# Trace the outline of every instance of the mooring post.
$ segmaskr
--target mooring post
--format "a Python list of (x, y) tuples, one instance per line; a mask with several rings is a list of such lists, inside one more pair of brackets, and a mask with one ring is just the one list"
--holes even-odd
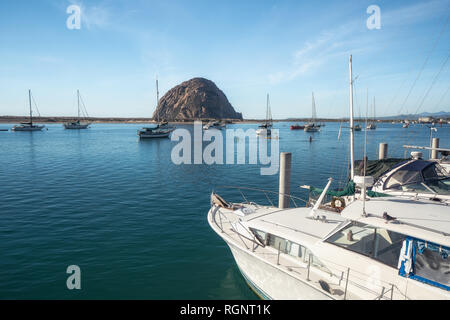
[(291, 160), (292, 156), (291, 153), (285, 152), (280, 153), (280, 162), (279, 185), (279, 208), (283, 209), (284, 208), (289, 208), (290, 183), (291, 169)]
[(384, 159), (388, 158), (387, 157), (388, 145), (387, 143), (380, 143), (379, 146), (379, 160)]
[[(432, 148), (439, 148), (439, 138), (433, 138), (432, 141)], [(438, 159), (439, 157), (438, 158), (439, 151), (433, 149), (431, 155), (431, 159)]]

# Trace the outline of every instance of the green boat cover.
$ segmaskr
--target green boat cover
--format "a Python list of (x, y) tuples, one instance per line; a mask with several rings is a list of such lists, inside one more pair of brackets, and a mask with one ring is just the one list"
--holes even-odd
[[(346, 187), (342, 190), (330, 190), (326, 192), (326, 195), (337, 197), (350, 196), (355, 194), (355, 184), (354, 182), (350, 180)], [(370, 197), (386, 197), (390, 195), (386, 194), (369, 190), (367, 190), (367, 195)], [(323, 191), (323, 189), (317, 188), (311, 186), (310, 188), (310, 192), (318, 194), (321, 194)]]
[[(343, 190), (330, 190), (326, 192), (326, 196), (327, 195), (338, 197), (353, 195), (355, 192), (355, 186), (354, 182), (350, 180), (347, 185)], [(323, 189), (317, 188), (311, 186), (310, 188), (310, 192), (321, 194), (323, 191)]]
[[(401, 163), (407, 161), (406, 159), (394, 158), (388, 158), (390, 159), (372, 160), (368, 160), (366, 163), (366, 172), (365, 176), (372, 176), (376, 180), (382, 175), (388, 171)], [(364, 176), (364, 160), (356, 160), (355, 163), (355, 175)]]

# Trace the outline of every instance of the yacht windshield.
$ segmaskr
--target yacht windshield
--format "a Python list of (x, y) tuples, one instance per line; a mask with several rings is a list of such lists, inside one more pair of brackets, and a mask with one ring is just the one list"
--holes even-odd
[(434, 193), (448, 195), (450, 194), (450, 177), (446, 175), (438, 163), (421, 160), (417, 160), (403, 167), (397, 171), (390, 177), (386, 180), (384, 189), (399, 190), (409, 192)]

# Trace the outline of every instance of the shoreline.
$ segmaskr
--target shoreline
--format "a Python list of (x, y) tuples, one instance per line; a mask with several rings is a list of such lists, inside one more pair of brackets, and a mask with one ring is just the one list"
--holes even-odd
[[(92, 123), (128, 123), (135, 124), (156, 123), (152, 118), (126, 118), (116, 117), (90, 117), (82, 120)], [(58, 124), (62, 124), (66, 122), (76, 121), (77, 117), (33, 117), (35, 123), (44, 123), (49, 124), (53, 123)], [(25, 116), (0, 116), (0, 123), (5, 124), (18, 124), (29, 121), (29, 117)], [(246, 119), (242, 120), (232, 119), (220, 119), (228, 124), (248, 124), (265, 122), (265, 119)], [(306, 123), (312, 120), (308, 118), (295, 118), (293, 119), (273, 119), (272, 122), (294, 122)], [(196, 121), (208, 122), (216, 119), (197, 119), (199, 120), (190, 119), (183, 121), (169, 121), (170, 124), (192, 124)], [(349, 118), (337, 119), (319, 119), (315, 122), (348, 122)], [(397, 119), (377, 119), (376, 122), (401, 122)], [(355, 119), (354, 122), (365, 122), (365, 119)]]

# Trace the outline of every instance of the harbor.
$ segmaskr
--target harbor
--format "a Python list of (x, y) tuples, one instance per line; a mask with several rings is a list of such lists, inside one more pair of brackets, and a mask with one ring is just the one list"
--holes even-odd
[[(295, 314), (304, 302), (307, 308), (322, 301), (386, 301), (450, 300), (450, 0), (419, 0), (377, 3), (325, 1), (310, 3), (295, 1), (224, 2), (71, 0), (36, 3), (0, 2), (2, 37), (0, 84), (0, 175), (0, 300), (147, 300), (146, 310), (170, 319), (237, 318), (279, 319), (282, 313)], [(400, 312), (417, 310), (417, 306), (395, 308)], [(335, 318), (340, 302), (328, 310)]]
[[(174, 165), (170, 158), (170, 150), (176, 143), (169, 139), (140, 141), (136, 134), (141, 124), (96, 124), (86, 131), (65, 130), (61, 124), (47, 124), (48, 131), (28, 133), (3, 132), (0, 136), (2, 149), (1, 166), (9, 169), (0, 171), (3, 214), (5, 218), (0, 244), (4, 257), (1, 270), (4, 280), (0, 289), (2, 297), (15, 298), (71, 298), (74, 294), (59, 284), (65, 277), (59, 270), (69, 261), (76, 261), (83, 270), (86, 287), (77, 294), (78, 298), (105, 298), (182, 299), (188, 295), (196, 299), (258, 299), (242, 276), (227, 246), (210, 228), (206, 218), (209, 208), (211, 191), (226, 185), (271, 190), (270, 200), (277, 206), (279, 175), (260, 176), (262, 164), (248, 165)], [(290, 131), (290, 122), (279, 122), (272, 125), (280, 134), (280, 151), (292, 153), (290, 195), (299, 198), (297, 206), (306, 206), (309, 192), (300, 185), (324, 187), (329, 177), (333, 177), (333, 188), (345, 186), (348, 168), (348, 130), (343, 130), (339, 141), (340, 123), (328, 123), (310, 144), (306, 132)], [(423, 125), (412, 125), (407, 132), (397, 124), (380, 123), (375, 131), (368, 132), (367, 155), (370, 161), (379, 158), (379, 143), (388, 142), (387, 157), (402, 158), (411, 153), (402, 146), (412, 142), (420, 146), (428, 146), (430, 142), (430, 130)], [(450, 126), (443, 126), (432, 134), (440, 139), (440, 147), (449, 148)], [(364, 133), (355, 133), (355, 159), (363, 159)], [(249, 200), (270, 205), (264, 193), (243, 190)], [(258, 124), (231, 124), (227, 128), (256, 129)], [(224, 198), (238, 196), (235, 201), (242, 199), (239, 193), (228, 191), (221, 194)], [(187, 130), (193, 130), (193, 125), (178, 125)], [(39, 183), (28, 185), (30, 179)]]

